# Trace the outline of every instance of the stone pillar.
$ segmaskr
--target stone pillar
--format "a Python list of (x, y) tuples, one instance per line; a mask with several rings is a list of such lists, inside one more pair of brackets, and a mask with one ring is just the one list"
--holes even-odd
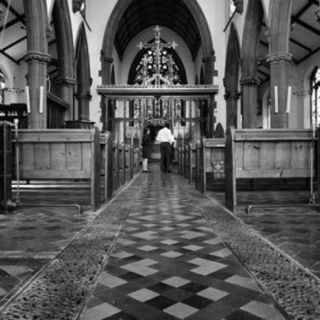
[(204, 67), (204, 83), (207, 84), (212, 84), (213, 82), (213, 77), (215, 74), (214, 68), (215, 60), (215, 56), (213, 52), (210, 56), (206, 57), (205, 56), (202, 60)]
[(66, 111), (65, 120), (70, 120), (74, 119), (73, 101), (74, 97), (74, 88), (76, 83), (76, 79), (75, 78), (63, 77), (64, 78), (59, 78), (56, 83), (57, 83), (59, 90), (58, 88), (59, 93), (59, 97), (69, 104), (70, 107)]
[[(28, 65), (27, 84), (29, 88), (30, 106), (31, 112), (28, 116), (28, 126), (33, 129), (40, 128), (47, 128), (47, 103), (46, 94), (47, 96), (46, 88), (47, 68), (47, 64), (50, 60), (50, 57), (46, 54), (38, 52), (30, 52), (30, 50), (25, 59)], [(40, 89), (41, 85), (44, 89), (43, 96), (43, 108), (41, 113), (40, 106)]]
[[(47, 17), (46, 2), (42, 0), (23, 0), (24, 8), (26, 17), (27, 35), (27, 53), (25, 59), (28, 65), (27, 84), (29, 88), (30, 104), (31, 112), (28, 117), (28, 124), (29, 128), (47, 128), (47, 104), (46, 93), (47, 65), (50, 60), (50, 56), (48, 55), (47, 38)], [(40, 110), (40, 88), (44, 87), (43, 98), (43, 110)]]
[(238, 119), (237, 118), (237, 111), (238, 101), (241, 95), (238, 91), (231, 92), (226, 91), (226, 92), (224, 97), (226, 101), (226, 112), (227, 120), (226, 118), (227, 127), (231, 127), (230, 126), (237, 128)]
[[(287, 53), (281, 54), (272, 54), (268, 56), (268, 61), (270, 64), (270, 79), (271, 101), (271, 128), (288, 128), (288, 114), (286, 113), (287, 103), (287, 93), (289, 82), (288, 76), (290, 65), (292, 62), (292, 58), (291, 54)], [(277, 95), (277, 101), (275, 101), (275, 95)]]
[[(286, 113), (287, 93), (289, 80), (288, 77), (289, 69), (292, 62), (292, 57), (289, 52), (290, 48), (289, 44), (290, 32), (290, 24), (295, 21), (291, 18), (292, 9), (292, 0), (271, 0), (270, 14), (271, 20), (270, 19), (269, 42), (269, 50), (270, 54), (268, 55), (267, 60), (270, 64), (270, 79), (271, 101), (271, 128), (288, 128), (288, 114)], [(275, 92), (279, 98), (275, 101)]]
[(111, 57), (106, 56), (103, 52), (101, 52), (101, 56), (102, 70), (99, 72), (101, 73), (100, 75), (102, 79), (102, 84), (111, 84), (111, 72), (112, 68), (113, 58)]
[(89, 103), (92, 97), (90, 93), (91, 92), (80, 92), (78, 95), (77, 93), (78, 103), (79, 108), (78, 106), (79, 112), (78, 110), (79, 116), (79, 120), (82, 120), (89, 121), (90, 116), (89, 113)]
[(257, 128), (257, 94), (258, 88), (260, 81), (257, 77), (251, 76), (253, 77), (243, 77), (240, 81), (242, 88), (242, 104), (243, 108), (242, 127), (245, 128)]

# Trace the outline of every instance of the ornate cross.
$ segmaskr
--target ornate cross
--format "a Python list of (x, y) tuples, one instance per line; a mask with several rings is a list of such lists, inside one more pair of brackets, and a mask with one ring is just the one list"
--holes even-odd
[(164, 48), (171, 48), (175, 49), (178, 45), (175, 41), (167, 43), (161, 43), (160, 33), (161, 29), (158, 25), (154, 29), (154, 37), (155, 35), (154, 41), (152, 44), (144, 43), (140, 42), (137, 47), (141, 50), (144, 48), (146, 49), (149, 48), (155, 53), (155, 69), (156, 71), (154, 75), (156, 85), (160, 85), (160, 81), (162, 77), (161, 72), (161, 50)]

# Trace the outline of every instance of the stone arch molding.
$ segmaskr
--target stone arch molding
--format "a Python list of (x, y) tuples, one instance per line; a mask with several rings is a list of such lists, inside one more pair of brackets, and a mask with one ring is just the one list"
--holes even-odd
[[(111, 68), (112, 62), (113, 42), (119, 22), (125, 11), (132, 1), (133, 0), (119, 0), (115, 6), (106, 26), (102, 45), (101, 58), (102, 70), (101, 68), (102, 84), (111, 84)], [(200, 30), (203, 56), (203, 62), (205, 66), (205, 82), (209, 84), (213, 82), (214, 66), (215, 59), (214, 56), (214, 52), (210, 30), (205, 16), (196, 0), (182, 0), (191, 13), (192, 13), (198, 28)]]

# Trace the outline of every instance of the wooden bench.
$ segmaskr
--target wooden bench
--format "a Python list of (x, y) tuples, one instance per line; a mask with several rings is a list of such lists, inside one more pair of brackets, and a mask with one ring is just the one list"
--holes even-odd
[(197, 175), (196, 180), (198, 181), (197, 185), (199, 190), (204, 193), (206, 193), (209, 180), (214, 182), (215, 180), (223, 178), (224, 180), (224, 168), (225, 146), (225, 139), (222, 138), (218, 139), (214, 138), (208, 139), (203, 138), (198, 146), (198, 150), (197, 152), (198, 156), (197, 167)]
[(80, 180), (88, 182), (90, 190), (90, 205), (97, 210), (101, 203), (100, 186), (101, 162), (101, 152), (99, 142), (99, 133), (98, 129), (35, 129), (18, 130), (18, 139), (14, 142), (18, 143), (19, 151), (19, 162), (18, 166), (19, 170), (19, 180), (51, 180), (72, 181), (73, 184)]
[(265, 179), (274, 178), (310, 178), (315, 176), (313, 168), (314, 168), (313, 155), (314, 138), (311, 130), (269, 129), (271, 130), (257, 129), (244, 129), (240, 130), (230, 129), (227, 132), (225, 154), (225, 200), (227, 208), (234, 211), (237, 205), (237, 180), (241, 178), (250, 178), (254, 179), (261, 178)]

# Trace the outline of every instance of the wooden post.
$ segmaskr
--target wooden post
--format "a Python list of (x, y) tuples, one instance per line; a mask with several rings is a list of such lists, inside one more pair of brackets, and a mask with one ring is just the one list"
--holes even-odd
[(196, 142), (195, 149), (195, 186), (197, 190), (201, 190), (200, 188), (201, 182), (201, 178), (200, 180), (201, 175), (200, 160), (200, 150), (201, 146), (199, 142)]
[(235, 155), (234, 134), (234, 130), (229, 127), (227, 130), (226, 135), (225, 158), (225, 199), (226, 207), (233, 212), (237, 204), (236, 191), (236, 162)]
[(203, 138), (201, 141), (200, 150), (200, 191), (205, 194), (206, 192), (206, 152), (206, 139)]
[(122, 176), (121, 180), (123, 184), (125, 183), (126, 179), (126, 160), (127, 148), (126, 144), (123, 144), (122, 147)]
[(119, 184), (119, 142), (116, 142), (114, 145), (114, 160), (113, 158), (114, 164), (114, 184), (113, 184), (115, 188), (118, 188)]
[(318, 196), (318, 203), (320, 203), (320, 128), (318, 128), (318, 145), (317, 152), (315, 152), (316, 159), (315, 163), (316, 163), (317, 176), (317, 180)]
[(95, 129), (92, 133), (92, 140), (91, 147), (92, 145), (91, 172), (91, 205), (93, 206), (94, 210), (96, 210), (100, 207), (101, 203), (101, 164), (100, 141), (100, 137), (99, 130), (100, 129), (96, 128)]
[(106, 199), (108, 199), (112, 198), (113, 190), (113, 184), (114, 180), (113, 175), (113, 145), (112, 136), (110, 132), (109, 131), (106, 135), (105, 154), (105, 195)]
[(188, 173), (189, 183), (193, 182), (192, 181), (193, 176), (192, 171), (193, 171), (192, 164), (192, 145), (190, 142), (188, 152), (188, 171), (189, 171)]

